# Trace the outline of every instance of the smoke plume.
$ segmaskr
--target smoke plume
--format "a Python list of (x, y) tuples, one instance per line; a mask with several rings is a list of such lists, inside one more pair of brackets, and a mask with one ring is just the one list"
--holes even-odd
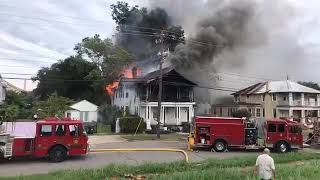
[[(299, 42), (298, 33), (291, 27), (297, 15), (295, 9), (288, 1), (268, 0), (263, 1), (253, 0), (210, 0), (195, 1), (177, 0), (173, 1), (169, 0), (148, 0), (150, 8), (160, 7), (166, 10), (172, 23), (182, 25), (186, 33), (186, 43), (178, 45), (170, 56), (171, 63), (192, 80), (199, 84), (212, 87), (221, 86), (236, 89), (242, 88), (252, 83), (247, 81), (231, 79), (227, 80), (228, 77), (220, 77), (215, 72), (230, 72), (242, 74), (257, 74), (276, 79), (285, 79), (286, 74), (295, 74), (298, 70), (306, 56), (304, 46)], [(207, 95), (206, 95), (199, 99), (208, 100)], [(217, 103), (212, 102), (215, 98), (209, 103)]]

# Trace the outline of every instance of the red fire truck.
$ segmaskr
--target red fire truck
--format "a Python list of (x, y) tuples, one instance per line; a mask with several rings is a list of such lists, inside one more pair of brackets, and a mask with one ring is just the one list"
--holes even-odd
[[(2, 134), (0, 128), (0, 158), (8, 158), (25, 156), (40, 157), (49, 157), (50, 161), (59, 162), (64, 161), (67, 156), (76, 156), (80, 155), (87, 154), (88, 150), (88, 138), (85, 132), (84, 133), (82, 122), (78, 120), (72, 120), (69, 118), (60, 119), (56, 118), (48, 118), (37, 122), (21, 123), (17, 122), (17, 124), (11, 122), (11, 126), (9, 127), (9, 123), (7, 123), (7, 127), (2, 126)], [(21, 129), (22, 126), (26, 126), (25, 130), (21, 131), (30, 133), (27, 135), (21, 135), (24, 133), (15, 133), (16, 129)]]
[(194, 146), (208, 146), (213, 148), (217, 152), (222, 152), (229, 148), (233, 148), (258, 149), (268, 147), (282, 153), (287, 152), (291, 149), (303, 147), (303, 138), (301, 128), (297, 122), (287, 120), (275, 119), (266, 120), (262, 119), (253, 119), (222, 117), (195, 117), (194, 138)]

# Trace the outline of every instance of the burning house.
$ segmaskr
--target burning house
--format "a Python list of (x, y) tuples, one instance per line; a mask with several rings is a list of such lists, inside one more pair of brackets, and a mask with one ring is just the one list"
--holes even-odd
[[(108, 92), (112, 97), (112, 104), (118, 106), (124, 111), (128, 111), (132, 114), (138, 115), (145, 120), (148, 129), (151, 129), (151, 125), (155, 125), (157, 122), (158, 92), (160, 71), (154, 71), (144, 75), (141, 75), (141, 71), (137, 68), (133, 68), (131, 73), (124, 73), (125, 77), (120, 80), (106, 87)], [(185, 122), (191, 122), (194, 115), (194, 106), (195, 104), (193, 96), (193, 88), (196, 84), (187, 79), (180, 74), (173, 68), (163, 68), (163, 88), (161, 113), (161, 117), (160, 121), (163, 126), (178, 126)]]

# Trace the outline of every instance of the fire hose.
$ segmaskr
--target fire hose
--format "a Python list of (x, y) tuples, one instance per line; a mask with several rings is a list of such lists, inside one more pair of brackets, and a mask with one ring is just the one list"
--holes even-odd
[(178, 149), (162, 148), (122, 148), (118, 149), (92, 149), (89, 151), (94, 153), (111, 152), (121, 152), (138, 151), (151, 151), (168, 152), (175, 152), (182, 153), (186, 162), (189, 163), (189, 159), (188, 155), (184, 150)]

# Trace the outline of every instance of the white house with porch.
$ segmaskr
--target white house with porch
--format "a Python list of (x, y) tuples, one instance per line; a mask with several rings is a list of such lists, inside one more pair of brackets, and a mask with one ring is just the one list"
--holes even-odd
[[(121, 79), (118, 88), (114, 92), (114, 96), (112, 99), (112, 104), (117, 106), (124, 111), (127, 110), (132, 114), (138, 115), (143, 118), (147, 125), (147, 129), (151, 129), (151, 126), (157, 124), (158, 102), (158, 78), (160, 74), (159, 71), (154, 71), (143, 76), (131, 79), (125, 78)], [(160, 120), (162, 126), (178, 126), (185, 122), (191, 123), (194, 116), (194, 106), (195, 104), (193, 96), (193, 88), (196, 84), (186, 79), (173, 68), (163, 68), (163, 90)]]

